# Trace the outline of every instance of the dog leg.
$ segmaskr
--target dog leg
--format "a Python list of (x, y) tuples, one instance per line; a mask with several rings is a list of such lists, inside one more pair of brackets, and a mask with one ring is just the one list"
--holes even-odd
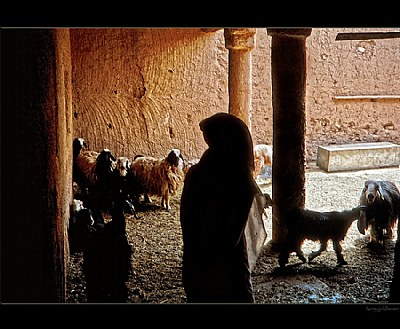
[(315, 258), (321, 254), (321, 253), (327, 249), (327, 242), (325, 239), (324, 241), (320, 241), (320, 249), (318, 251), (314, 251), (310, 254), (308, 258), (308, 262), (310, 262)]
[(339, 242), (340, 241), (333, 241), (333, 247), (336, 253), (337, 259), (337, 266), (346, 265), (348, 264), (345, 260), (342, 253), (342, 248)]

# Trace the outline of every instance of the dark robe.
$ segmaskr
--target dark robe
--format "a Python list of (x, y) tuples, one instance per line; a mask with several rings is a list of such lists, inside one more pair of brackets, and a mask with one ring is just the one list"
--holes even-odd
[(200, 127), (204, 134), (204, 138), (209, 147), (202, 156), (199, 162), (190, 168), (185, 178), (181, 199), (180, 216), (184, 248), (183, 253), (182, 279), (188, 303), (254, 303), (254, 298), (246, 244), (245, 229), (253, 199), (260, 191), (252, 176), (252, 169), (254, 165), (253, 146), (250, 133), (244, 122), (232, 115), (224, 113), (219, 113), (200, 122)]

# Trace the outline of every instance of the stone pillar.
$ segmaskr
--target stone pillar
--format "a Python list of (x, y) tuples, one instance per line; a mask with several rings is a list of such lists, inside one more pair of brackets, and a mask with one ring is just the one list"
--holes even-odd
[(243, 120), (248, 126), (251, 132), (251, 119), (250, 121), (251, 111), (252, 85), (252, 70), (251, 51), (254, 47), (255, 43), (255, 38), (256, 28), (233, 28), (231, 29), (224, 29), (225, 41), (226, 48), (229, 49), (229, 71), (228, 75), (229, 101), (229, 112)]
[(2, 265), (5, 270), (2, 274), (2, 302), (31, 303), (53, 303), (65, 301), (66, 275), (65, 247), (66, 227), (72, 195), (72, 93), (70, 39), (68, 29), (5, 29), (2, 33), (3, 58), (7, 64), (2, 72), (7, 82), (2, 110), (6, 118), (6, 134), (9, 142), (4, 150), (8, 160), (4, 162), (5, 174), (2, 178), (7, 187), (7, 193), (2, 194), (2, 204), (5, 214), (2, 218)]
[[(50, 150), (49, 159), (53, 157), (52, 161), (55, 168), (53, 174), (57, 183), (54, 190), (57, 197), (55, 200), (56, 207), (50, 215), (54, 217), (53, 242), (54, 247), (53, 254), (55, 267), (55, 271), (57, 276), (56, 285), (57, 297), (58, 301), (65, 302), (69, 258), (70, 252), (68, 238), (68, 223), (70, 216), (70, 205), (73, 199), (72, 182), (72, 164), (73, 122), (72, 97), (72, 66), (71, 57), (70, 34), (69, 29), (60, 28), (53, 30), (55, 42), (55, 78), (56, 96), (56, 117), (52, 123), (56, 128), (52, 137), (55, 141), (54, 145), (57, 152)], [(49, 190), (53, 188), (51, 180), (49, 178)], [(47, 111), (55, 111), (52, 109), (47, 109)]]
[(268, 33), (272, 38), (271, 58), (272, 86), (273, 120), (273, 151), (272, 186), (274, 205), (272, 215), (272, 241), (274, 245), (281, 243), (285, 238), (286, 230), (284, 223), (286, 209), (298, 206), (302, 208), (305, 204), (305, 131), (306, 127), (305, 106), (306, 82), (306, 39), (311, 33), (311, 29), (268, 29)]

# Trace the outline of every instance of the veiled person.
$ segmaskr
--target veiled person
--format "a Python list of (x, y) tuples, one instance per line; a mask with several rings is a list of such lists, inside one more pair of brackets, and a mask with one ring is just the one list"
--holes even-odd
[[(246, 242), (245, 230), (249, 215), (256, 213), (258, 222), (260, 222), (263, 210), (262, 204), (265, 200), (261, 191), (251, 175), (254, 167), (253, 144), (247, 125), (236, 116), (226, 113), (218, 113), (201, 121), (199, 125), (208, 147), (197, 164), (193, 165), (189, 170), (185, 178), (181, 199), (180, 217), (184, 246), (183, 255), (182, 279), (188, 303), (254, 303), (251, 273)], [(265, 230), (260, 238), (264, 241), (266, 235)]]

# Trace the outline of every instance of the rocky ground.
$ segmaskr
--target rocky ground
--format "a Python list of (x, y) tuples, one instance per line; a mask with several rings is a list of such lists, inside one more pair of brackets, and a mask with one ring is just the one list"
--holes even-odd
[[(373, 249), (366, 247), (370, 236), (359, 234), (355, 221), (342, 244), (344, 256), (349, 265), (336, 267), (336, 256), (331, 243), (328, 244), (328, 250), (311, 263), (302, 264), (295, 255), (291, 254), (287, 268), (284, 272), (278, 268), (277, 255), (268, 248), (268, 243), (259, 258), (252, 274), (256, 304), (372, 304), (382, 307), (388, 301), (390, 285), (392, 278), (395, 239), (385, 241), (385, 249)], [(159, 198), (153, 198), (153, 205), (139, 211), (141, 220), (127, 214), (126, 218), (128, 238), (134, 247), (132, 262), (133, 273), (127, 285), (129, 297), (126, 303), (169, 304), (180, 304), (186, 302), (181, 280), (182, 243), (179, 216), (180, 191), (172, 199), (170, 211), (163, 210), (158, 207)], [(306, 207), (314, 210), (325, 211), (347, 209), (356, 205), (365, 180), (370, 179), (381, 179), (394, 181), (400, 188), (400, 168), (392, 168), (333, 173), (326, 173), (313, 164), (306, 170)], [(71, 255), (67, 279), (67, 303), (86, 303), (86, 285), (82, 270), (82, 254)], [(272, 235), (272, 209), (267, 209), (266, 223), (269, 239)], [(302, 248), (306, 254), (318, 248), (318, 243), (306, 240)], [(270, 184), (260, 185), (263, 191), (272, 195), (272, 188)]]

